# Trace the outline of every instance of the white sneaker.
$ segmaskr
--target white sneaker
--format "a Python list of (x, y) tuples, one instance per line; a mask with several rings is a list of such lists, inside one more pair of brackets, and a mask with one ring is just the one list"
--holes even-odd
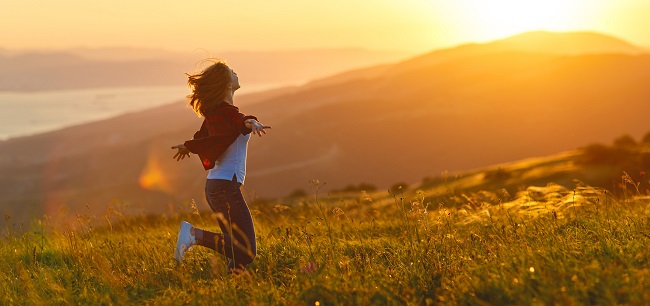
[(195, 237), (191, 231), (192, 225), (186, 221), (182, 221), (181, 223), (175, 251), (175, 258), (179, 264), (181, 263), (184, 255), (186, 251), (190, 249), (190, 248), (197, 243)]

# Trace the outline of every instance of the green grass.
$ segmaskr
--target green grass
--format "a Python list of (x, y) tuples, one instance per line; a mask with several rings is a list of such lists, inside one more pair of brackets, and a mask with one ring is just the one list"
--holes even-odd
[(515, 195), (505, 195), (503, 189), (468, 193), (430, 194), (417, 190), (393, 196), (384, 193), (362, 193), (338, 197), (316, 196), (300, 199), (251, 203), (258, 237), (258, 256), (245, 275), (227, 275), (225, 260), (211, 250), (196, 248), (187, 253), (184, 263), (177, 267), (173, 255), (179, 221), (187, 220), (200, 227), (215, 229), (214, 215), (186, 207), (175, 215), (124, 217), (113, 211), (104, 216), (80, 216), (69, 226), (60, 229), (40, 220), (23, 232), (5, 235), (0, 245), (0, 304), (137, 304), (286, 305), (449, 304), (453, 305), (606, 304), (644, 304), (650, 302), (650, 207), (647, 199), (629, 187), (624, 197), (613, 198), (609, 192), (584, 186), (569, 189), (556, 185), (525, 188)]

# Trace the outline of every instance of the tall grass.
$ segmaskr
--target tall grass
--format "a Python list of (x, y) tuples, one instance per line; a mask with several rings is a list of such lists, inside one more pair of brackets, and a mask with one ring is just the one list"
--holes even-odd
[(258, 256), (246, 273), (234, 276), (227, 274), (226, 260), (206, 249), (192, 248), (181, 265), (174, 263), (173, 254), (179, 221), (187, 220), (203, 228), (216, 228), (215, 215), (190, 209), (174, 214), (154, 216), (124, 217), (113, 211), (104, 216), (78, 216), (77, 221), (63, 229), (57, 229), (44, 220), (36, 222), (21, 234), (3, 236), (0, 250), (0, 304), (207, 304), (226, 305), (305, 304), (309, 305), (426, 304), (504, 305), (513, 304), (642, 304), (650, 302), (650, 208), (647, 198), (638, 193), (626, 193), (623, 199), (615, 199), (606, 191), (580, 185), (571, 190), (555, 184), (542, 187), (528, 187), (510, 199), (498, 190), (464, 194), (428, 195), (422, 190), (392, 196), (386, 193), (365, 193), (344, 197), (325, 196), (251, 204), (258, 236)]

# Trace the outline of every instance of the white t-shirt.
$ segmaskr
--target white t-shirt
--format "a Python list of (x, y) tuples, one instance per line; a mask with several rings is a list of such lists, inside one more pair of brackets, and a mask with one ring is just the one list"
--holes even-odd
[(209, 170), (207, 178), (210, 179), (217, 179), (232, 180), (234, 174), (238, 182), (242, 184), (244, 183), (246, 170), (247, 147), (250, 136), (250, 134), (245, 135), (240, 134), (236, 140), (231, 144), (219, 159), (215, 162), (215, 166)]

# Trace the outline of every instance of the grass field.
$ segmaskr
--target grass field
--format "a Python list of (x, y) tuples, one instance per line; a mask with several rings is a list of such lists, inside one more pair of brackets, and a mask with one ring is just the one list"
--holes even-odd
[(226, 260), (210, 250), (194, 247), (180, 266), (175, 263), (173, 255), (179, 221), (187, 220), (200, 227), (216, 229), (213, 214), (199, 212), (193, 203), (183, 203), (176, 214), (133, 217), (122, 217), (118, 208), (111, 209), (103, 216), (78, 216), (76, 222), (64, 228), (56, 228), (43, 219), (26, 228), (8, 228), (0, 246), (0, 304), (153, 304), (272, 305), (463, 304), (467, 305), (590, 304), (644, 304), (650, 302), (650, 208), (648, 198), (641, 195), (623, 176), (622, 186), (630, 186), (614, 198), (610, 192), (581, 185), (569, 188), (551, 184), (540, 187), (530, 186), (511, 196), (504, 190), (428, 194), (421, 190), (398, 190), (392, 195), (387, 192), (368, 193), (364, 192), (333, 196), (319, 195), (320, 182), (312, 182), (312, 194), (305, 198), (251, 203), (258, 237), (258, 256), (246, 273), (234, 276), (226, 274)]

